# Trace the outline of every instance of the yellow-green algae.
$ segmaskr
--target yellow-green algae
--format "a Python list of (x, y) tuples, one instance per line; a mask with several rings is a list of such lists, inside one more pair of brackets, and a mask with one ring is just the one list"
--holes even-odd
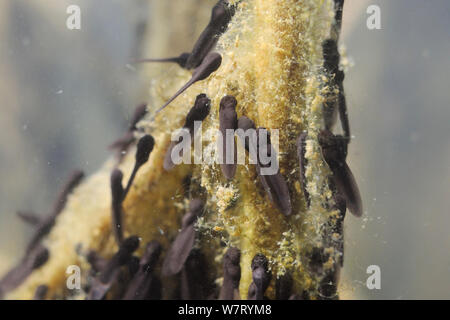
[[(237, 12), (227, 31), (220, 39), (216, 50), (222, 54), (223, 60), (220, 69), (207, 79), (194, 85), (185, 93), (180, 96), (153, 120), (153, 113), (138, 125), (155, 137), (156, 145), (148, 163), (139, 172), (137, 178), (124, 204), (126, 234), (139, 234), (144, 243), (155, 238), (167, 248), (169, 239), (177, 233), (186, 202), (183, 198), (183, 180), (188, 174), (207, 191), (207, 213), (199, 221), (200, 245), (209, 257), (216, 277), (220, 279), (222, 250), (219, 245), (219, 239), (242, 250), (240, 296), (245, 298), (252, 279), (250, 264), (255, 254), (261, 252), (269, 258), (273, 275), (281, 275), (289, 269), (293, 274), (295, 291), (314, 290), (319, 280), (317, 275), (308, 273), (305, 256), (312, 247), (321, 245), (323, 224), (331, 214), (325, 208), (331, 197), (326, 181), (329, 172), (321, 157), (317, 137), (322, 124), (322, 105), (327, 79), (322, 73), (322, 41), (328, 37), (334, 17), (332, 0), (249, 0), (239, 2)], [(162, 167), (163, 158), (170, 142), (170, 133), (182, 125), (184, 117), (199, 93), (206, 93), (212, 100), (211, 115), (203, 122), (203, 134), (209, 134), (212, 141), (204, 143), (205, 149), (215, 149), (215, 131), (218, 127), (218, 112), (220, 99), (227, 94), (233, 95), (238, 99), (237, 113), (255, 120), (256, 126), (279, 130), (279, 152), (281, 172), (288, 182), (293, 209), (292, 217), (286, 218), (269, 201), (260, 184), (253, 165), (239, 166), (234, 181), (228, 182), (224, 179), (217, 164), (182, 165), (170, 172), (165, 172)], [(75, 191), (46, 241), (51, 253), (50, 259), (43, 267), (36, 271), (16, 290), (8, 298), (31, 298), (37, 286), (45, 282), (49, 287), (49, 296), (64, 296), (67, 265), (84, 263), (74, 250), (77, 245), (98, 250), (105, 256), (109, 256), (117, 249), (111, 232), (109, 175), (115, 162), (110, 160)], [(165, 0), (152, 1), (152, 23), (150, 29), (150, 56), (172, 56), (191, 49), (195, 35), (186, 33), (186, 27), (194, 21), (198, 25), (205, 25), (214, 1), (198, 0)], [(190, 73), (175, 66), (151, 66), (150, 110), (155, 110), (190, 78)], [(296, 139), (303, 130), (308, 130), (307, 152), (308, 166), (306, 171), (307, 187), (311, 197), (311, 206), (307, 210), (299, 184), (299, 170), (296, 152)], [(134, 150), (130, 150), (120, 166), (127, 177), (133, 166)], [(274, 294), (274, 279), (267, 293), (271, 298)], [(172, 8), (177, 8), (178, 14), (173, 14)]]

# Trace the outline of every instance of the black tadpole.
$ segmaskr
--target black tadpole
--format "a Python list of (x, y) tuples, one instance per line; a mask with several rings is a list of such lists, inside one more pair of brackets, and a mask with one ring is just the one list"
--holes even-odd
[(0, 298), (7, 292), (16, 288), (36, 269), (40, 268), (43, 265), (48, 261), (50, 255), (48, 249), (39, 243), (32, 248), (16, 267), (10, 270), (0, 281)]
[(222, 60), (222, 58), (220, 54), (216, 52), (211, 52), (204, 58), (202, 62), (194, 71), (190, 80), (177, 92), (160, 108), (156, 112), (157, 115), (161, 111), (194, 83), (205, 79), (208, 77), (220, 67)]
[[(261, 163), (259, 155), (261, 153), (266, 156), (271, 156), (275, 151), (270, 142), (270, 135), (266, 128), (259, 128), (255, 130), (255, 126), (254, 122), (245, 116), (241, 116), (238, 120), (237, 127), (244, 132), (238, 132), (238, 135), (243, 143), (246, 150), (252, 155), (256, 157), (256, 171), (263, 186), (263, 187), (271, 202), (273, 202), (285, 216), (289, 216), (292, 212), (292, 208), (288, 186), (284, 178), (281, 174), (279, 168), (277, 169), (275, 174), (267, 175), (262, 174), (261, 169), (268, 166)], [(264, 131), (267, 139), (264, 143), (260, 138), (264, 136)], [(248, 130), (252, 130), (249, 132), (245, 132)], [(244, 133), (244, 137), (240, 135)]]
[(320, 282), (318, 290), (319, 294), (318, 298), (321, 300), (338, 300), (339, 298), (337, 290), (337, 288), (339, 280), (339, 269), (335, 270), (334, 269), (326, 272), (325, 275)]
[[(55, 223), (57, 217), (63, 210), (67, 202), (69, 196), (72, 192), (80, 183), (84, 177), (84, 173), (80, 170), (76, 170), (71, 173), (69, 178), (64, 186), (61, 190), (54, 204), (53, 209), (50, 215), (43, 218), (39, 218), (39, 222), (36, 227), (36, 231), (29, 243), (26, 252), (29, 253), (34, 247), (40, 243), (41, 239), (45, 237), (50, 231)], [(25, 219), (25, 215), (21, 217)]]
[(211, 101), (206, 94), (202, 93), (202, 94), (197, 95), (194, 105), (189, 111), (187, 115), (183, 127), (187, 129), (191, 132), (195, 131), (194, 130), (194, 124), (196, 120), (201, 122), (206, 119), (210, 111)]
[[(292, 207), (290, 197), (289, 189), (285, 179), (280, 172), (280, 168), (277, 168), (276, 173), (272, 174), (263, 175), (261, 170), (268, 165), (263, 165), (261, 160), (259, 158), (261, 154), (268, 156), (275, 155), (275, 151), (270, 142), (270, 135), (267, 129), (263, 128), (257, 128), (257, 140), (258, 162), (256, 169), (265, 190), (269, 198), (280, 210), (285, 216), (289, 216), (292, 212)], [(266, 136), (266, 140), (265, 142), (260, 139)]]
[(128, 271), (131, 277), (132, 277), (138, 272), (139, 268), (140, 259), (136, 256), (132, 256), (127, 264)]
[(135, 61), (135, 63), (155, 63), (153, 62), (160, 63), (174, 63), (178, 64), (181, 68), (186, 68), (186, 66), (189, 56), (190, 58), (190, 53), (182, 53), (180, 56), (176, 57), (167, 58), (147, 59), (143, 59)]
[(125, 300), (142, 300), (147, 298), (151, 292), (156, 289), (156, 277), (153, 273), (156, 264), (161, 253), (162, 249), (161, 245), (156, 241), (152, 241), (147, 244), (144, 254), (140, 260), (138, 269), (136, 273), (131, 280), (122, 299)]
[(210, 21), (195, 43), (191, 53), (186, 52), (177, 57), (164, 58), (142, 59), (132, 62), (135, 63), (176, 63), (182, 68), (190, 70), (198, 67), (203, 63), (207, 56), (216, 45), (220, 35), (226, 31), (228, 25), (235, 13), (235, 5), (229, 5), (227, 1), (223, 0), (219, 0), (212, 9)]
[(323, 55), (324, 61), (324, 66), (325, 70), (332, 74), (336, 74), (339, 70), (340, 56), (336, 40), (332, 39), (326, 39), (322, 44)]
[[(222, 137), (222, 158), (221, 169), (223, 174), (227, 179), (232, 180), (236, 172), (236, 155), (237, 157), (236, 145), (234, 139), (234, 132), (237, 128), (238, 124), (236, 109), (237, 101), (233, 96), (227, 95), (221, 99), (219, 111), (219, 129), (221, 133)], [(233, 130), (233, 140), (229, 142), (227, 139), (227, 130)], [(232, 163), (228, 163), (230, 162), (228, 158), (231, 158)], [(228, 145), (232, 142), (232, 146)]]
[[(349, 122), (348, 115), (346, 100), (343, 83), (343, 80), (338, 79), (337, 78), (339, 92), (338, 97), (339, 116), (341, 123), (342, 128), (344, 135), (348, 140), (349, 143), (350, 141), (351, 135)], [(343, 79), (344, 75), (344, 71), (339, 71), (338, 75), (340, 75), (341, 79)]]
[(207, 270), (207, 265), (205, 257), (199, 249), (194, 249), (190, 251), (189, 255), (186, 260), (181, 271), (181, 277), (180, 290), (181, 300), (201, 300), (206, 299), (206, 294), (208, 279), (208, 272), (204, 272)]
[(115, 282), (117, 281), (120, 272), (120, 268), (128, 263), (132, 257), (133, 253), (139, 246), (140, 241), (137, 236), (132, 236), (122, 241), (120, 246), (118, 252), (109, 260), (104, 268), (101, 272), (99, 276), (95, 279), (90, 291), (87, 297), (87, 300), (102, 300)]
[(292, 207), (290, 198), (289, 189), (285, 179), (279, 171), (275, 174), (271, 175), (262, 175), (260, 172), (260, 166), (257, 165), (257, 172), (259, 176), (265, 190), (269, 198), (279, 209), (285, 216), (291, 215), (292, 211)]
[(140, 241), (139, 237), (135, 236), (131, 236), (125, 239), (121, 244), (117, 253), (109, 260), (104, 269), (101, 273), (99, 278), (104, 284), (109, 280), (111, 276), (113, 271), (118, 267), (125, 265), (129, 261), (132, 256), (133, 252), (139, 247)]
[(253, 259), (251, 265), (253, 281), (249, 289), (249, 294), (248, 299), (253, 300), (264, 300), (264, 294), (268, 287), (270, 283), (272, 275), (268, 268), (268, 261), (266, 257), (261, 254), (257, 254)]
[(135, 165), (124, 192), (124, 199), (129, 191), (139, 168), (148, 161), (150, 154), (154, 147), (155, 143), (154, 138), (150, 135), (145, 135), (138, 141), (135, 159)]
[(223, 283), (220, 292), (219, 296), (219, 300), (240, 300), (239, 289), (239, 284), (241, 275), (240, 260), (240, 251), (236, 248), (232, 247), (227, 250), (224, 256), (223, 261)]
[(211, 17), (209, 23), (199, 37), (194, 46), (192, 51), (187, 60), (185, 68), (190, 69), (197, 68), (203, 61), (208, 54), (213, 49), (222, 33), (226, 31), (228, 25), (235, 13), (235, 6), (229, 4), (223, 0), (219, 0), (213, 8), (211, 13)]
[(165, 257), (162, 268), (162, 275), (167, 276), (174, 275), (180, 272), (189, 256), (195, 241), (195, 230), (194, 225), (198, 217), (202, 214), (204, 205), (202, 200), (198, 199), (194, 199), (190, 201), (189, 211), (183, 216), (181, 230), (174, 240)]
[(142, 104), (137, 106), (134, 112), (132, 117), (128, 128), (124, 135), (118, 139), (109, 146), (109, 149), (118, 149), (118, 157), (120, 161), (124, 154), (128, 149), (132, 143), (136, 140), (134, 133), (137, 129), (137, 123), (144, 118), (147, 113), (147, 104)]
[(150, 135), (145, 135), (138, 141), (134, 167), (125, 189), (123, 187), (122, 183), (123, 175), (122, 171), (118, 169), (114, 169), (111, 175), (112, 211), (112, 218), (113, 228), (117, 243), (119, 244), (123, 241), (122, 212), (122, 205), (124, 200), (130, 189), (136, 175), (140, 167), (147, 162), (155, 144), (154, 138)]
[(248, 136), (246, 134), (244, 138), (240, 137), (242, 141), (247, 152), (250, 152), (251, 148), (254, 149), (252, 152), (257, 152), (256, 147), (256, 140), (257, 142), (256, 133), (256, 128), (254, 123), (252, 120), (245, 116), (241, 116), (238, 120), (237, 128), (242, 130), (244, 134), (245, 134), (247, 130), (251, 130)]
[[(187, 115), (182, 129), (186, 129), (189, 133), (191, 138), (191, 144), (195, 133), (194, 130), (194, 125), (195, 121), (203, 121), (209, 114), (211, 101), (204, 93), (197, 95), (194, 105), (190, 110)], [(183, 135), (176, 141), (172, 141), (167, 151), (166, 152), (163, 164), (164, 169), (168, 171), (174, 168), (175, 164), (172, 160), (172, 151), (175, 146), (179, 144), (183, 139)]]
[(333, 175), (333, 180), (337, 190), (345, 199), (347, 207), (355, 216), (360, 217), (363, 213), (361, 196), (353, 174), (348, 166), (346, 162), (347, 148), (347, 138), (342, 136), (337, 136), (326, 130), (322, 130), (319, 135), (319, 142), (321, 146), (323, 158), (328, 165)]
[(84, 173), (80, 170), (76, 170), (72, 172), (70, 176), (58, 197), (56, 203), (55, 201), (53, 212), (53, 216), (55, 216), (59, 214), (64, 208), (67, 202), (68, 197), (71, 192), (78, 186), (84, 177)]
[(120, 161), (130, 146), (135, 140), (135, 137), (133, 131), (128, 131), (123, 134), (123, 135), (108, 146), (108, 149), (113, 150), (117, 150), (117, 156)]

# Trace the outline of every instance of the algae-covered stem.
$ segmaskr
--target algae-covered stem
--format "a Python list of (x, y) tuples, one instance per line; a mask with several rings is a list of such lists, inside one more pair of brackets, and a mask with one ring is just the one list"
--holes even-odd
[[(187, 70), (168, 68), (168, 64), (152, 65), (150, 72), (162, 71), (152, 84), (149, 111), (155, 110), (170, 99), (172, 105), (152, 119), (145, 118), (136, 126), (154, 137), (155, 145), (150, 158), (133, 178), (133, 186), (121, 204), (125, 239), (138, 234), (144, 244), (156, 240), (162, 247), (162, 261), (179, 234), (180, 224), (188, 199), (184, 199), (184, 194), (196, 194), (206, 200), (204, 213), (196, 222), (196, 244), (184, 262), (181, 273), (181, 297), (193, 297), (193, 290), (201, 278), (216, 279), (201, 287), (202, 292), (218, 296), (214, 283), (220, 283), (224, 269), (219, 261), (223, 260), (221, 240), (239, 250), (240, 270), (231, 272), (227, 264), (222, 296), (258, 298), (297, 297), (323, 298), (320, 291), (326, 281), (337, 284), (335, 263), (340, 256), (338, 244), (330, 243), (327, 225), (334, 210), (328, 179), (330, 173), (322, 156), (318, 137), (323, 125), (322, 103), (329, 84), (322, 78), (334, 76), (323, 71), (323, 41), (329, 38), (334, 19), (334, 3), (330, 0), (259, 0), (229, 1), (237, 6), (228, 28), (218, 41), (215, 49), (222, 57), (220, 67), (204, 77), (202, 72), (199, 80), (174, 100), (169, 97), (193, 76)], [(289, 195), (284, 192), (273, 196), (258, 179), (258, 170), (253, 166), (237, 166), (231, 181), (222, 176), (220, 166), (213, 164), (197, 166), (177, 166), (167, 172), (163, 167), (172, 131), (180, 127), (199, 93), (205, 93), (211, 100), (211, 111), (203, 123), (205, 133), (219, 129), (219, 108), (221, 99), (228, 94), (237, 100), (236, 114), (238, 118), (247, 117), (254, 121), (257, 128), (280, 129), (278, 153), (280, 157), (279, 178), (285, 181)], [(49, 261), (30, 275), (9, 297), (22, 298), (32, 297), (39, 286), (47, 285), (46, 297), (66, 297), (72, 294), (65, 289), (65, 272), (68, 265), (83, 264), (84, 259), (74, 248), (79, 247), (94, 250), (108, 259), (117, 252), (111, 217), (110, 175), (114, 166), (125, 173), (137, 172), (133, 152), (128, 152), (119, 164), (109, 161), (74, 192), (45, 242), (50, 252)], [(154, 0), (152, 8), (152, 22), (148, 53), (149, 57), (170, 57), (190, 49), (197, 38), (186, 33), (192, 21), (199, 21), (198, 37), (210, 18), (211, 2), (206, 0)], [(308, 133), (304, 154), (306, 164), (303, 183), (311, 199), (307, 206), (300, 184), (301, 178), (295, 141), (304, 130)], [(282, 215), (274, 197), (289, 199), (289, 215)], [(194, 266), (200, 263), (207, 267), (208, 274), (199, 274)], [(184, 190), (186, 177), (190, 177), (190, 192)], [(216, 148), (213, 138), (206, 148)], [(177, 15), (176, 24), (172, 18), (175, 10)], [(241, 277), (239, 282), (234, 278), (238, 273)], [(173, 285), (163, 279), (163, 285)], [(221, 230), (219, 235), (210, 230)], [(182, 230), (192, 229), (188, 224)], [(137, 252), (141, 255), (144, 245)], [(129, 288), (132, 296), (135, 288)]]

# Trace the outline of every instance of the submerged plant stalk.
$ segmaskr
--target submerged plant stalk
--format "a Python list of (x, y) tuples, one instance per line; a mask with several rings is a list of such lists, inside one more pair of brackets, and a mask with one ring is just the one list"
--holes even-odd
[[(222, 296), (241, 297), (334, 299), (342, 256), (342, 212), (336, 203), (335, 190), (329, 183), (331, 171), (322, 156), (319, 138), (324, 123), (323, 106), (328, 93), (335, 88), (331, 85), (334, 75), (324, 71), (323, 41), (335, 36), (334, 0), (252, 0), (228, 1), (235, 6), (235, 13), (226, 31), (220, 37), (214, 50), (222, 56), (221, 67), (205, 79), (194, 84), (157, 115), (155, 111), (191, 78), (191, 72), (169, 64), (140, 66), (154, 77), (150, 91), (147, 116), (137, 124), (137, 137), (140, 130), (154, 137), (155, 145), (148, 162), (140, 168), (122, 205), (124, 239), (137, 234), (141, 239), (137, 255), (142, 257), (147, 243), (157, 241), (161, 246), (161, 261), (152, 263), (152, 276), (161, 277), (161, 269), (165, 256), (181, 229), (183, 215), (187, 212), (191, 199), (201, 199), (205, 207), (195, 222), (195, 242), (181, 274), (181, 283), (173, 276), (162, 276), (163, 298), (169, 299), (192, 295), (193, 278), (202, 276), (200, 288), (196, 288), (195, 298), (218, 298), (224, 277), (224, 255), (227, 250), (240, 250), (233, 254), (232, 276), (227, 274)], [(92, 250), (107, 260), (118, 250), (111, 224), (110, 174), (116, 166), (123, 172), (125, 182), (133, 170), (135, 149), (134, 144), (118, 163), (114, 158), (109, 159), (99, 171), (86, 179), (70, 196), (54, 227), (44, 242), (50, 253), (48, 262), (33, 272), (18, 288), (8, 293), (7, 298), (31, 299), (39, 286), (46, 285), (46, 298), (85, 298), (92, 268), (87, 262), (86, 253)], [(171, 133), (181, 127), (197, 96), (204, 92), (211, 101), (210, 113), (202, 123), (203, 150), (206, 155), (216, 150), (220, 102), (225, 95), (234, 96), (237, 102), (235, 109), (238, 117), (248, 117), (260, 128), (279, 133), (279, 143), (273, 147), (279, 157), (279, 176), (287, 185), (291, 209), (290, 215), (284, 215), (268, 193), (255, 165), (237, 165), (233, 179), (224, 178), (220, 165), (215, 163), (181, 164), (166, 172), (163, 166), (166, 153), (171, 144)], [(155, 0), (152, 5), (148, 57), (172, 57), (192, 48), (193, 36), (178, 28), (194, 20), (207, 24), (212, 3), (205, 0)], [(69, 290), (66, 285), (66, 268), (71, 265), (81, 266), (83, 290)], [(300, 173), (297, 140), (302, 132), (307, 133), (303, 153), (305, 158), (304, 179)], [(127, 285), (118, 283), (108, 297), (119, 299), (121, 287)], [(205, 272), (199, 275), (193, 273), (194, 265), (201, 265)], [(168, 19), (173, 8), (176, 19)]]

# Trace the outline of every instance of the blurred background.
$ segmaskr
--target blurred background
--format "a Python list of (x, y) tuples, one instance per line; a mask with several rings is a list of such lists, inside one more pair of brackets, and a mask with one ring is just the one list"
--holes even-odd
[[(348, 215), (346, 219), (345, 285), (351, 288), (353, 298), (369, 299), (450, 299), (450, 130), (450, 60), (450, 2), (446, 0), (423, 1), (419, 0), (346, 0), (342, 39), (353, 67), (346, 74), (345, 87), (353, 138), (348, 158), (361, 190), (366, 212), (361, 220)], [(72, 169), (79, 168), (91, 173), (101, 166), (109, 154), (106, 146), (124, 131), (134, 107), (145, 98), (146, 84), (128, 63), (134, 57), (145, 56), (142, 39), (153, 0), (122, 1), (118, 0), (0, 0), (0, 178), (0, 276), (20, 258), (32, 230), (15, 217), (16, 209), (31, 210), (44, 214), (50, 210), (59, 188)], [(72, 4), (81, 6), (81, 30), (67, 30), (66, 25), (66, 8)], [(381, 269), (381, 290), (369, 290), (366, 286), (368, 265), (378, 265)], [(369, 30), (366, 25), (368, 6), (373, 4), (381, 8), (381, 30)]]

